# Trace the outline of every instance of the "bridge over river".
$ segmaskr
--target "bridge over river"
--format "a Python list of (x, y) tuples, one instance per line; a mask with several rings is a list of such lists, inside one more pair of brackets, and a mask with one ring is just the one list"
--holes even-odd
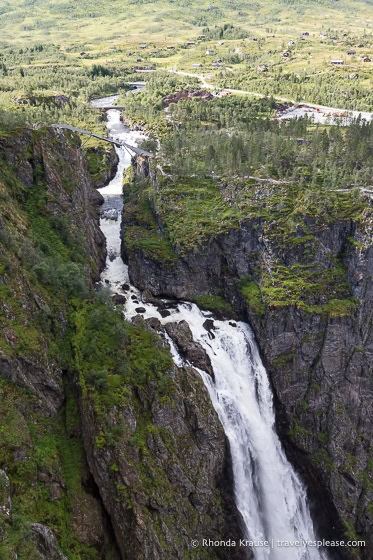
[(133, 153), (137, 155), (140, 155), (152, 158), (153, 154), (149, 152), (133, 146), (124, 142), (120, 140), (115, 140), (111, 138), (95, 134), (89, 131), (74, 127), (70, 125), (62, 124), (53, 124), (48, 126), (51, 127), (70, 130), (78, 133), (83, 134), (108, 142), (117, 146), (118, 147), (124, 148)]

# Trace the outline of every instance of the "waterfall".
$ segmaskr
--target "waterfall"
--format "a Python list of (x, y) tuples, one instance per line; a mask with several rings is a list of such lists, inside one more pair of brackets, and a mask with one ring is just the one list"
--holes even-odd
[[(215, 382), (206, 372), (200, 372), (230, 444), (234, 481), (235, 501), (243, 519), (246, 538), (255, 543), (253, 549), (255, 560), (327, 560), (327, 555), (314, 546), (306, 546), (303, 541), (316, 541), (304, 486), (288, 461), (275, 430), (275, 420), (271, 388), (252, 332), (248, 325), (242, 322), (234, 323), (214, 319), (213, 337), (203, 326), (207, 318), (213, 318), (212, 313), (201, 311), (195, 304), (182, 303), (169, 309), (170, 315), (163, 319), (155, 306), (142, 301), (141, 293), (129, 283), (127, 267), (120, 258), (120, 225), (122, 181), (123, 170), (130, 165), (130, 158), (123, 149), (116, 147), (120, 161), (117, 174), (107, 187), (100, 190), (105, 199), (104, 210), (115, 208), (115, 220), (110, 213), (101, 218), (101, 228), (107, 239), (108, 255), (107, 266), (102, 275), (102, 281), (108, 283), (114, 292), (123, 293), (121, 286), (125, 283), (130, 287), (126, 291), (127, 301), (124, 312), (127, 319), (134, 317), (139, 306), (146, 310), (142, 313), (143, 318), (157, 317), (162, 324), (183, 320), (188, 322), (195, 341), (201, 344), (209, 356), (214, 370)], [(113, 109), (108, 112), (108, 127), (111, 136), (120, 138), (129, 143), (135, 143), (142, 138), (142, 133), (130, 131), (121, 124), (119, 111)], [(175, 346), (171, 343), (171, 352), (178, 366), (183, 362)]]

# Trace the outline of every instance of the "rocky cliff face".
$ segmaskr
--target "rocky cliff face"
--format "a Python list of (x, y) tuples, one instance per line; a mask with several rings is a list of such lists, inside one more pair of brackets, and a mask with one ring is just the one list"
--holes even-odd
[(36, 131), (22, 130), (0, 137), (0, 190), (2, 202), (0, 213), (0, 453), (0, 557), (9, 559), (64, 560), (74, 552), (81, 558), (96, 558), (112, 549), (115, 559), (111, 527), (86, 462), (81, 432), (76, 389), (73, 385), (70, 344), (69, 300), (75, 293), (78, 298), (97, 280), (106, 258), (105, 240), (99, 228), (99, 209), (102, 197), (92, 188), (78, 138), (68, 135), (60, 135), (50, 130)]
[(218, 311), (225, 298), (242, 318), (248, 320), (254, 331), (273, 385), (277, 408), (278, 428), (290, 457), (308, 484), (315, 519), (322, 537), (349, 540), (366, 540), (366, 546), (360, 548), (339, 548), (336, 557), (372, 559), (373, 511), (372, 414), (373, 406), (371, 356), (372, 348), (372, 280), (371, 203), (356, 193), (320, 192), (315, 187), (254, 180), (230, 184), (213, 182), (164, 179), (146, 183), (144, 177), (127, 188), (123, 225), (123, 257), (128, 261), (131, 280), (138, 288), (150, 290), (152, 294), (213, 303)]
[[(83, 432), (90, 468), (112, 522), (122, 559), (149, 560), (179, 558), (199, 558), (203, 554), (205, 558), (243, 559), (248, 557), (245, 549), (219, 547), (207, 549), (202, 547), (202, 539), (218, 540), (241, 537), (240, 520), (232, 496), (229, 452), (223, 430), (199, 374), (192, 369), (179, 369), (173, 365), (168, 348), (138, 316), (135, 326), (125, 325), (114, 314), (109, 318), (101, 308), (100, 324), (118, 321), (117, 328), (125, 328), (122, 355), (128, 372), (121, 374), (126, 381), (120, 392), (103, 391), (99, 384), (91, 381), (92, 366), (80, 373), (87, 381), (87, 387), (81, 398)], [(92, 309), (86, 309), (81, 324), (91, 324)], [(80, 349), (85, 349), (84, 327), (77, 333)], [(108, 376), (109, 385), (114, 384), (113, 373)], [(201, 544), (193, 549), (192, 540)], [(120, 337), (114, 347), (121, 348)], [(100, 361), (108, 359), (101, 355)]]

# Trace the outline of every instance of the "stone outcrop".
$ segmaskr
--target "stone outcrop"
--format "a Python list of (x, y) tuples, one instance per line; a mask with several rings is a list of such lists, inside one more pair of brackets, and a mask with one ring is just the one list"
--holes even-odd
[(213, 377), (213, 372), (210, 359), (206, 352), (198, 342), (194, 342), (192, 333), (188, 324), (185, 320), (178, 323), (167, 323), (165, 326), (165, 330), (170, 337), (176, 344), (182, 356), (194, 366), (203, 370)]
[(114, 146), (110, 144), (110, 147), (88, 147), (86, 150), (88, 164), (88, 168), (92, 181), (93, 186), (97, 189), (102, 188), (108, 184), (114, 177), (116, 173), (119, 159)]
[(48, 527), (44, 525), (37, 523), (32, 523), (31, 526), (32, 535), (32, 539), (35, 543), (40, 555), (40, 560), (67, 560), (67, 557), (61, 553), (59, 549), (57, 540), (52, 530)]

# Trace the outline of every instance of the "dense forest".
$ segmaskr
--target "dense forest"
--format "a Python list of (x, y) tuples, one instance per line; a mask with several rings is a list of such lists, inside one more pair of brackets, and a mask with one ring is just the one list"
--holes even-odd
[(161, 156), (166, 165), (171, 165), (172, 173), (182, 175), (217, 176), (256, 175), (278, 179), (298, 180), (305, 184), (320, 185), (330, 188), (344, 188), (354, 186), (368, 186), (372, 184), (373, 170), (373, 123), (365, 123), (359, 118), (349, 127), (327, 127), (315, 124), (307, 118), (279, 121), (276, 117), (277, 105), (273, 98), (215, 97), (208, 101), (193, 99), (180, 101), (169, 106), (168, 113), (163, 110), (162, 97), (182, 86), (174, 77), (167, 80), (151, 79), (146, 89), (135, 97), (126, 97), (126, 113), (136, 120), (154, 123), (162, 124)]
[(337, 71), (321, 72), (313, 75), (305, 71), (301, 74), (286, 71), (279, 65), (271, 67), (269, 72), (261, 74), (253, 67), (253, 63), (259, 63), (261, 57), (252, 57), (245, 70), (241, 70), (234, 74), (224, 75), (222, 74), (218, 82), (220, 87), (227, 87), (253, 91), (267, 95), (285, 95), (295, 101), (301, 102), (305, 101), (333, 107), (338, 107), (348, 109), (355, 109), (363, 111), (373, 111), (373, 95), (372, 90), (369, 86), (371, 73), (368, 71), (360, 73), (360, 79), (353, 72), (349, 75), (340, 75)]

